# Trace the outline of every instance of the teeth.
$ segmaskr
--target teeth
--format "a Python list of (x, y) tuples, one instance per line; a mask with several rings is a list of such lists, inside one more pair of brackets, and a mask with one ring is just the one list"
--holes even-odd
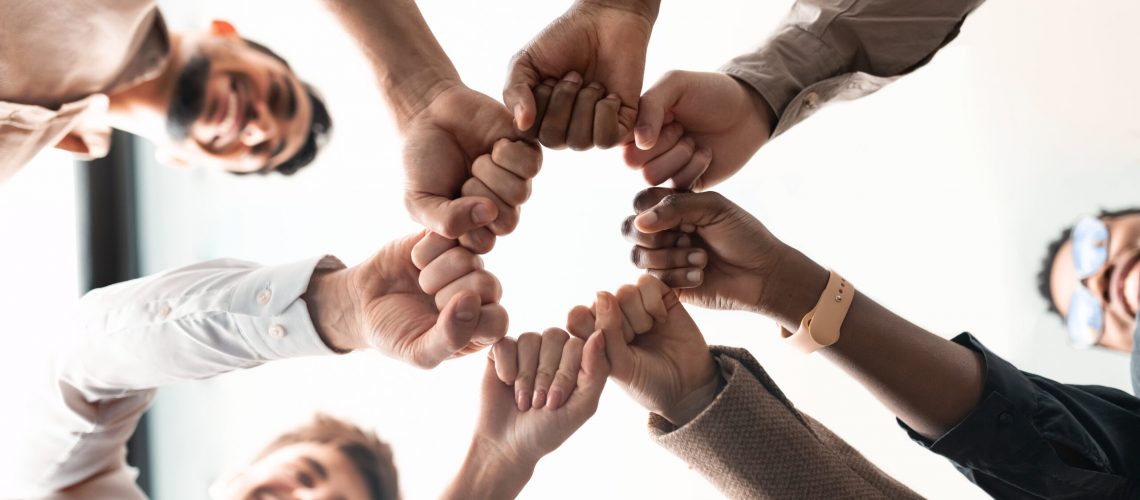
[(224, 133), (228, 133), (234, 126), (237, 118), (237, 107), (238, 103), (236, 94), (231, 93), (228, 100), (226, 113), (217, 128)]

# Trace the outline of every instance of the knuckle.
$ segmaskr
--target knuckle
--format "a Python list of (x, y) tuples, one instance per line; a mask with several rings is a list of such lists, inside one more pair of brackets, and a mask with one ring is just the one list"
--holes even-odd
[(643, 252), (641, 248), (636, 246), (631, 249), (630, 260), (636, 266), (634, 267), (643, 268)]
[(547, 368), (543, 367), (538, 369), (535, 375), (536, 385), (541, 386), (548, 386), (555, 376), (555, 372)]
[(552, 327), (544, 330), (542, 334), (543, 341), (554, 341), (564, 343), (570, 337), (563, 329)]

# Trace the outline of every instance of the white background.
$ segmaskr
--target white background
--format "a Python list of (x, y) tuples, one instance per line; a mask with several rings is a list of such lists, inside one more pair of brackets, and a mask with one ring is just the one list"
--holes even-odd
[[(1134, 53), (1140, 39), (1130, 20), (1140, 16), (1140, 4), (1130, 1), (1003, 0), (984, 5), (968, 20), (961, 36), (922, 70), (861, 101), (830, 106), (764, 148), (741, 173), (717, 189), (767, 223), (777, 235), (827, 266), (834, 267), (885, 306), (946, 338), (967, 330), (1022, 368), (1068, 382), (1105, 384), (1129, 389), (1125, 356), (1067, 348), (1059, 321), (1045, 314), (1033, 282), (1046, 242), (1084, 212), (1133, 204), (1140, 167), (1140, 74)], [(173, 29), (204, 29), (211, 17), (229, 18), (244, 34), (276, 49), (324, 93), (335, 122), (335, 137), (317, 163), (292, 178), (245, 178), (147, 165), (141, 170), (140, 202), (145, 273), (219, 256), (278, 263), (331, 252), (352, 265), (386, 242), (417, 229), (403, 211), (399, 138), (358, 49), (317, 2), (164, 2)], [(453, 361), (427, 373), (370, 352), (341, 357), (288, 361), (215, 379), (164, 388), (152, 413), (157, 499), (197, 499), (217, 476), (241, 464), (271, 437), (322, 409), (376, 429), (395, 449), (405, 498), (429, 498), (440, 492), (463, 457), (473, 421), (483, 357)], [(548, 152), (517, 232), (501, 241), (485, 263), (503, 281), (512, 334), (561, 325), (570, 307), (637, 278), (618, 228), (643, 180), (614, 151)], [(773, 323), (752, 315), (695, 310), (693, 314), (710, 342), (750, 348), (798, 407), (823, 422), (889, 473), (927, 497), (950, 499), (984, 497), (944, 460), (911, 443), (875, 399), (820, 358), (799, 356), (780, 344)], [(644, 412), (612, 387), (595, 417), (564, 446), (541, 462), (523, 498), (716, 498), (716, 490), (647, 438)], [(710, 70), (761, 42), (789, 9), (791, 1), (664, 2), (649, 49), (646, 86), (669, 69)], [(419, 2), (426, 18), (469, 86), (498, 98), (509, 56), (565, 8), (568, 2), (463, 2), (436, 0)], [(58, 289), (3, 268), (3, 308), (46, 301)], [(26, 214), (0, 208), (2, 262), (9, 266), (40, 229), (18, 225)], [(0, 189), (0, 204), (31, 183), (21, 178)], [(66, 200), (71, 186), (64, 180), (40, 188)], [(75, 245), (70, 227), (46, 246)], [(13, 332), (35, 330), (31, 319)]]

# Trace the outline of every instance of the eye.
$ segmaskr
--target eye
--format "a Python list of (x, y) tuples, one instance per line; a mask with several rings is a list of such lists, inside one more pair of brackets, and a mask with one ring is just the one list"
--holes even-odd
[(311, 488), (315, 486), (315, 482), (312, 476), (308, 473), (302, 471), (297, 473), (297, 479), (300, 484), (306, 488)]

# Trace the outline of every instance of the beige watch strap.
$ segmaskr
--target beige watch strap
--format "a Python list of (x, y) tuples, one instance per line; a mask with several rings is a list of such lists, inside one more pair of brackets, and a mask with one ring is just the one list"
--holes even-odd
[(830, 271), (829, 279), (824, 291), (814, 308), (805, 315), (801, 322), (799, 329), (793, 333), (781, 327), (781, 335), (785, 338), (795, 347), (805, 353), (810, 353), (833, 344), (838, 341), (840, 334), (840, 329), (855, 295), (855, 288), (834, 271)]

